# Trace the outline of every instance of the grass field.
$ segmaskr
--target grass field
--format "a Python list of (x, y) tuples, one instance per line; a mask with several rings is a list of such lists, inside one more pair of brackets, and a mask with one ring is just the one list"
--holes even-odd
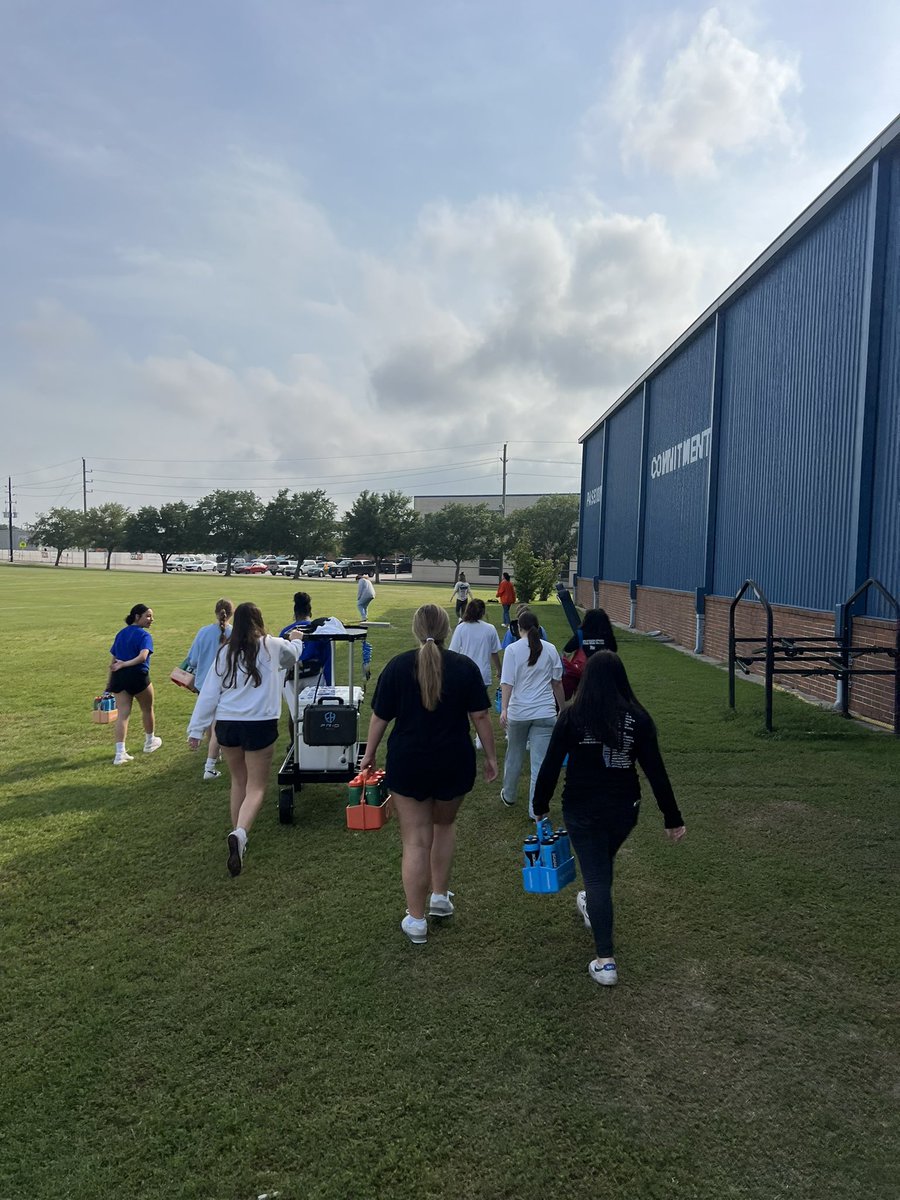
[[(201, 760), (184, 745), (191, 697), (166, 681), (221, 592), (257, 602), (276, 631), (290, 616), (291, 581), (66, 572), (11, 567), (0, 571), (2, 748), (0, 867), (3, 1068), (0, 1072), (0, 1197), (244, 1200), (277, 1191), (280, 1200), (357, 1197), (430, 1200), (682, 1198), (893, 1198), (898, 1194), (896, 1009), (898, 744), (782, 694), (776, 697), (776, 735), (762, 733), (762, 689), (739, 681), (737, 716), (727, 711), (725, 674), (646, 639), (623, 634), (620, 648), (636, 690), (654, 717), (689, 833), (684, 845), (668, 845), (652, 798), (619, 861), (617, 904), (619, 988), (598, 989), (585, 972), (593, 949), (574, 907), (574, 887), (554, 898), (524, 896), (517, 868), (528, 815), (501, 807), (497, 786), (478, 785), (461, 810), (455, 918), (432, 930), (427, 948), (412, 947), (397, 929), (403, 910), (397, 830), (347, 832), (340, 787), (309, 787), (299, 796), (295, 826), (278, 826), (275, 787), (253, 833), (244, 873), (235, 881), (226, 873), (227, 782), (200, 783)], [(159, 753), (113, 769), (113, 730), (90, 724), (90, 700), (105, 682), (108, 648), (125, 612), (137, 601), (153, 605)], [(369, 615), (395, 625), (372, 633), (376, 670), (409, 643), (413, 607), (451, 590), (383, 584)], [(309, 581), (317, 614), (355, 615), (353, 583)], [(565, 632), (560, 608), (535, 606), (557, 645)]]

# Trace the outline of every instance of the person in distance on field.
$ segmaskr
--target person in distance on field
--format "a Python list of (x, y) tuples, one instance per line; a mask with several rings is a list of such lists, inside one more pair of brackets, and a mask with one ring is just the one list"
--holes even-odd
[(673, 843), (683, 839), (686, 831), (658, 745), (655, 724), (634, 695), (619, 655), (603, 649), (592, 656), (587, 662), (572, 704), (559, 715), (536, 784), (533, 803), (535, 821), (546, 817), (565, 757), (569, 756), (562, 796), (563, 816), (586, 888), (575, 896), (577, 907), (595, 940), (596, 957), (587, 965), (591, 979), (601, 985), (615, 985), (618, 979), (613, 942), (612, 880), (615, 855), (638, 821), (640, 788), (635, 762), (642, 766), (664, 818), (665, 834)]
[(496, 596), (499, 600), (502, 606), (503, 612), (503, 625), (509, 625), (510, 619), (510, 610), (512, 605), (516, 603), (517, 597), (515, 588), (511, 581), (509, 573), (504, 572), (496, 592)]
[(137, 699), (141, 712), (145, 732), (144, 753), (153, 753), (162, 745), (162, 739), (155, 734), (154, 692), (149, 673), (149, 661), (153, 651), (153, 640), (149, 631), (154, 619), (153, 610), (143, 604), (135, 604), (125, 618), (125, 627), (116, 636), (110, 649), (111, 659), (108, 689), (116, 698), (117, 715), (114, 765), (124, 765), (134, 758), (126, 752), (127, 731), (133, 700)]
[(416, 610), (412, 627), (419, 646), (390, 660), (381, 673), (375, 690), (362, 771), (375, 765), (377, 749), (391, 720), (394, 724), (387, 748), (386, 779), (398, 815), (403, 850), (402, 875), (408, 910), (400, 928), (414, 945), (427, 942), (427, 916), (448, 917), (455, 913), (448, 884), (456, 838), (455, 819), (465, 794), (472, 790), (476, 776), (476, 758), (469, 730), (470, 717), (482, 742), (485, 754), (483, 776), (490, 783), (497, 777), (498, 769), (487, 695), (479, 669), (469, 658), (444, 648), (451, 627), (445, 609), (429, 603)]
[(451, 600), (455, 600), (455, 609), (457, 621), (461, 619), (465, 611), (470, 595), (470, 585), (467, 580), (465, 573), (461, 571), (458, 579), (451, 595)]

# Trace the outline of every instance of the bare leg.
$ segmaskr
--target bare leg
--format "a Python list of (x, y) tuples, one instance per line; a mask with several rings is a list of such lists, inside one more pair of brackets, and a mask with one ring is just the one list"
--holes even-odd
[(125, 743), (127, 736), (129, 720), (133, 701), (133, 697), (127, 692), (114, 693), (117, 708), (116, 731), (115, 735), (117, 743)]
[(433, 801), (422, 802), (393, 793), (393, 803), (399, 819), (402, 845), (402, 877), (408, 909), (411, 916), (419, 920), (424, 919), (426, 897), (431, 885), (431, 855), (434, 833)]
[(145, 733), (149, 736), (153, 735), (154, 731), (154, 696), (153, 685), (149, 684), (147, 688), (137, 694), (136, 699), (141, 710), (143, 726)]
[(239, 747), (221, 747), (230, 773), (230, 811), (232, 828), (237, 828), (240, 810), (245, 798), (247, 787), (247, 767), (245, 761), (245, 752)]
[(210, 726), (209, 735), (208, 758), (214, 760), (218, 758), (220, 750), (219, 744), (215, 734), (215, 729), (214, 724)]
[(462, 796), (450, 801), (432, 801), (434, 826), (430, 860), (431, 891), (439, 895), (446, 895), (448, 891), (450, 873), (456, 842), (456, 816), (462, 801)]
[(240, 806), (235, 826), (242, 828), (248, 833), (264, 801), (275, 747), (275, 743), (259, 751), (244, 751), (246, 778), (244, 799)]

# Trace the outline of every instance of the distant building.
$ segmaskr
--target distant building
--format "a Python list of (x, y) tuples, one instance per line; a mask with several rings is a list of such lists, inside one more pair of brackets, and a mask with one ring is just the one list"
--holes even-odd
[[(28, 543), (30, 536), (30, 532), (13, 525), (13, 549), (16, 550), (20, 549), (20, 543)], [(4, 523), (0, 529), (0, 551), (4, 551), (8, 553), (10, 547), (9, 528), (8, 524)]]
[[(499, 495), (473, 495), (414, 496), (413, 501), (414, 510), (421, 515), (437, 512), (450, 503), (474, 506), (485, 504), (490, 511), (503, 512), (503, 497)], [(482, 558), (463, 562), (460, 569), (465, 572), (469, 582), (482, 585), (496, 585), (499, 581), (501, 564), (499, 558)], [(450, 562), (433, 563), (427, 560), (413, 559), (411, 580), (422, 582), (447, 582), (452, 588), (454, 581), (454, 564)], [(507, 494), (505, 501), (505, 511), (507, 515), (531, 507), (544, 497), (546, 493), (534, 494)], [(574, 497), (576, 493), (568, 493)]]

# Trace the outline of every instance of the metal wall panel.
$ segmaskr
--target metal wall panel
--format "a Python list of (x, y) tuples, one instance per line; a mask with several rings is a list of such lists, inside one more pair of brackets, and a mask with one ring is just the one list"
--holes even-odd
[(710, 412), (715, 342), (714, 326), (710, 326), (679, 351), (650, 381), (649, 432), (645, 469), (648, 473), (645, 515), (642, 584), (691, 592), (705, 583), (706, 503), (711, 442)]
[(602, 509), (604, 429), (602, 425), (583, 445), (583, 477), (579, 531), (579, 545), (578, 574), (580, 578), (593, 578), (600, 575), (600, 526)]
[[(883, 314), (874, 473), (874, 497), (869, 564), (869, 574), (878, 579), (900, 600), (900, 156), (883, 165), (890, 168), (890, 199)], [(874, 615), (889, 616), (887, 607), (872, 596), (869, 611)]]
[(637, 550), (642, 420), (642, 399), (639, 391), (605, 423), (608, 441), (603, 510), (603, 559), (601, 575), (606, 581), (627, 582), (634, 578)]
[(868, 178), (824, 220), (813, 228), (727, 309), (725, 325), (715, 581), (716, 594), (732, 595), (747, 576), (755, 578), (774, 603), (828, 611), (854, 588), (846, 549), (851, 540), (852, 462), (858, 395), (868, 190)]

